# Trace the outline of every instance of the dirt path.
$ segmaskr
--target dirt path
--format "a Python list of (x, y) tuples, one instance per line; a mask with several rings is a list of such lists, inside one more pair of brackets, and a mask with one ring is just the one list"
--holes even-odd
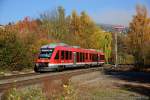
[[(146, 99), (146, 100), (150, 99), (149, 97), (150, 93), (150, 82), (149, 84), (150, 78), (148, 78), (150, 74), (138, 73), (139, 72), (129, 73), (126, 72), (122, 73), (112, 72), (111, 74), (106, 71), (102, 72), (100, 71), (96, 71), (98, 72), (94, 72), (86, 74), (75, 76), (71, 78), (72, 85), (73, 84), (74, 84), (76, 88), (76, 92), (78, 96), (76, 99), (89, 100), (93, 99), (96, 100), (128, 100), (133, 99), (131, 100), (142, 99)], [(142, 80), (145, 79), (144, 81)]]

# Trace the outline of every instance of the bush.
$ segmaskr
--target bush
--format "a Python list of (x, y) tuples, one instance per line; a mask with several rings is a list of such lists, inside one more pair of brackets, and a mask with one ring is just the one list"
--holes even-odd
[(2, 30), (0, 30), (0, 49), (1, 47), (0, 52), (0, 65), (2, 69), (17, 70), (21, 70), (26, 67), (31, 67), (32, 65), (32, 54), (29, 50), (29, 47), (25, 44), (24, 44), (22, 40), (17, 37), (15, 32), (6, 31)]
[(2, 100), (46, 100), (45, 96), (42, 92), (42, 89), (40, 88), (35, 87), (33, 88), (29, 88), (21, 90), (17, 90), (16, 88), (9, 89), (7, 92), (6, 91), (2, 97)]

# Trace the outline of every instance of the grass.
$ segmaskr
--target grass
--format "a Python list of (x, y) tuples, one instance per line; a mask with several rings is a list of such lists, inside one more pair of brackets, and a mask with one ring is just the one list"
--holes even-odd
[(2, 100), (46, 100), (44, 93), (42, 93), (42, 89), (37, 87), (34, 87), (30, 88), (32, 87), (21, 89), (16, 89), (15, 87), (13, 88), (12, 88), (5, 92), (2, 97)]
[(96, 84), (95, 83), (91, 83), (93, 84), (92, 86), (89, 84), (85, 84), (77, 87), (79, 88), (76, 88), (77, 92), (77, 95), (78, 99), (76, 100), (82, 100), (80, 99), (85, 100), (121, 100), (119, 99), (124, 100), (135, 100), (139, 98), (147, 98), (145, 97), (144, 97), (141, 95), (135, 92), (129, 91), (128, 88), (123, 87), (125, 88), (123, 88), (114, 84), (113, 86), (112, 84), (109, 80), (108, 82), (103, 80), (104, 82)]
[[(122, 96), (123, 97), (128, 94), (130, 94), (129, 91), (127, 91), (119, 89), (102, 89), (104, 90), (100, 89), (99, 90), (93, 91), (92, 95), (98, 97), (121, 97)], [(125, 95), (124, 96), (124, 94), (125, 94)]]

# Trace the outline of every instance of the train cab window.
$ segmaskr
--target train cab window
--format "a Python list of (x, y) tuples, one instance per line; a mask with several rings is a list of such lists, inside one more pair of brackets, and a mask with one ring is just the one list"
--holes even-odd
[(69, 55), (68, 51), (65, 51), (66, 56), (65, 57), (66, 61), (67, 60), (69, 59)]
[(40, 54), (39, 55), (39, 59), (50, 59), (54, 50), (54, 48), (46, 49), (48, 48), (42, 48)]
[(59, 59), (59, 51), (57, 51), (55, 58), (55, 59)]
[(65, 57), (65, 52), (63, 51), (61, 51), (61, 59), (64, 59)]

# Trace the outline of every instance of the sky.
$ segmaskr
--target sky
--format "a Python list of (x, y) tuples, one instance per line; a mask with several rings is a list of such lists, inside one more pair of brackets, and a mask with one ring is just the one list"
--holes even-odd
[(34, 19), (39, 18), (39, 15), (44, 12), (47, 11), (51, 11), (58, 7), (59, 6), (61, 6), (65, 8), (66, 15), (67, 15), (71, 14), (72, 10), (76, 10), (80, 15), (80, 12), (85, 11), (86, 11), (93, 20), (97, 23), (105, 24), (120, 25), (128, 26), (129, 22), (131, 22), (132, 19), (134, 14), (136, 14), (135, 9), (135, 8), (137, 4), (141, 4), (146, 6), (149, 14), (150, 16), (150, 0), (0, 0), (0, 24), (4, 25), (9, 23), (10, 22), (16, 22), (20, 20), (23, 20), (24, 17), (29, 16), (29, 17)]

